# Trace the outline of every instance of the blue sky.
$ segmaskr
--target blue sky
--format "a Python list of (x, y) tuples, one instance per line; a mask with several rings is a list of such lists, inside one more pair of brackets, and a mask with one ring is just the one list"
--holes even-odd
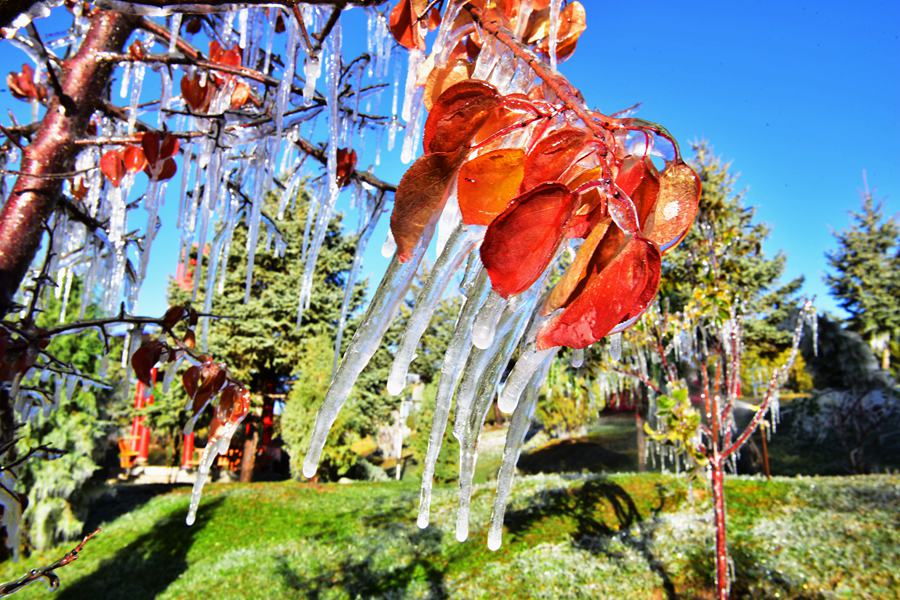
[[(810, 3), (754, 2), (681, 3), (646, 1), (639, 4), (584, 1), (589, 23), (574, 56), (559, 68), (582, 92), (590, 105), (610, 113), (640, 101), (640, 117), (664, 124), (687, 149), (691, 141), (706, 139), (740, 176), (738, 187), (747, 191), (745, 201), (757, 208), (757, 218), (773, 228), (765, 251), (787, 253), (787, 277), (805, 276), (805, 293), (817, 295), (819, 308), (836, 310), (822, 279), (826, 264), (823, 252), (833, 247), (832, 233), (849, 225), (848, 211), (858, 207), (863, 171), (891, 214), (898, 213), (900, 193), (900, 2)], [(165, 309), (165, 282), (177, 263), (177, 234), (174, 230), (176, 196), (170, 193), (139, 308), (140, 312), (156, 315)], [(359, 10), (345, 14), (345, 45), (348, 56), (361, 49), (366, 34)], [(365, 263), (370, 282), (376, 281), (387, 262), (378, 253), (387, 228), (383, 224), (373, 237)], [(395, 153), (383, 156), (377, 174), (388, 181), (398, 181), (404, 169)], [(21, 119), (30, 111), (21, 103), (10, 100), (4, 86), (0, 109), (12, 107)], [(18, 70), (23, 58), (4, 51), (2, 62), (5, 71)], [(64, 22), (55, 15), (41, 24), (44, 31), (59, 30)], [(359, 166), (367, 167), (374, 154), (370, 135)], [(136, 211), (134, 224), (144, 224), (144, 211)]]

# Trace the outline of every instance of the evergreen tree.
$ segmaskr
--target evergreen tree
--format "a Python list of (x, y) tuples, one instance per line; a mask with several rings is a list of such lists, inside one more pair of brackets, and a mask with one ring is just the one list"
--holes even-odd
[(826, 276), (826, 281), (839, 304), (849, 315), (847, 326), (868, 341), (881, 356), (882, 368), (889, 370), (891, 354), (896, 359), (900, 350), (900, 272), (900, 227), (894, 217), (885, 217), (882, 203), (876, 202), (868, 189), (864, 192), (861, 212), (851, 212), (852, 223), (848, 229), (835, 234), (837, 249), (826, 254), (832, 272)]

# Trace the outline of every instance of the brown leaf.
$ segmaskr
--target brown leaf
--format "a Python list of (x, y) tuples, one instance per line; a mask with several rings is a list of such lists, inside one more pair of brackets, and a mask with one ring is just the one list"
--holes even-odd
[(183, 339), (183, 342), (186, 347), (193, 350), (196, 346), (196, 341), (195, 332), (191, 329), (187, 329), (187, 330)]
[(395, 195), (394, 207), (391, 217), (391, 230), (397, 245), (397, 254), (401, 262), (407, 261), (425, 229), (436, 221), (446, 202), (450, 186), (464, 156), (464, 151), (448, 153), (435, 153), (427, 154), (417, 159), (402, 177)]
[(336, 172), (337, 178), (337, 182), (340, 187), (344, 187), (349, 184), (354, 173), (357, 160), (357, 154), (354, 149), (342, 148), (337, 149), (337, 168)]
[(463, 164), (459, 171), (458, 182), (458, 198), (463, 222), (467, 224), (489, 225), (495, 217), (504, 211), (512, 199), (516, 197), (524, 174), (524, 151), (517, 148), (508, 148), (485, 153)]
[(410, 50), (417, 49), (425, 49), (424, 39), (420, 31), (418, 21), (419, 14), (414, 11), (412, 0), (400, 0), (391, 11), (389, 18), (389, 28), (396, 41), (402, 46)]
[(162, 319), (164, 327), (168, 329), (171, 329), (187, 315), (187, 309), (183, 306), (177, 305), (179, 306), (173, 306), (168, 309)]
[(131, 358), (131, 364), (137, 378), (143, 383), (148, 386), (152, 386), (152, 370), (159, 361), (163, 352), (169, 348), (165, 343), (158, 340), (150, 340), (143, 343), (134, 353)]
[(216, 87), (211, 78), (207, 77), (205, 82), (201, 82), (201, 73), (196, 73), (193, 75), (185, 75), (181, 80), (180, 86), (183, 98), (192, 112), (199, 113), (207, 113), (213, 98), (216, 92)]

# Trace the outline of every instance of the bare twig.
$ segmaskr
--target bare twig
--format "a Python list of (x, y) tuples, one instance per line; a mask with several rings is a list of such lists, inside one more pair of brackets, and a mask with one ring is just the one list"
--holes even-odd
[(69, 564), (77, 559), (85, 544), (101, 531), (99, 528), (86, 536), (80, 543), (58, 560), (48, 566), (35, 569), (33, 569), (27, 574), (16, 580), (2, 584), (0, 584), (0, 596), (9, 595), (40, 579), (45, 579), (48, 583), (49, 587), (54, 590), (59, 587), (60, 580), (54, 571)]

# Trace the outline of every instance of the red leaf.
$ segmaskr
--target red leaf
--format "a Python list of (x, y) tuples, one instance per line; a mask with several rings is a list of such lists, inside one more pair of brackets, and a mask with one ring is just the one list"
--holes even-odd
[(123, 155), (124, 163), (126, 170), (130, 173), (135, 173), (144, 169), (148, 163), (141, 146), (129, 145), (125, 148)]
[(180, 84), (182, 95), (186, 103), (193, 113), (207, 113), (216, 90), (215, 85), (211, 78), (207, 78), (205, 82), (201, 83), (201, 74), (196, 72), (193, 76), (185, 75), (182, 79)]
[(197, 366), (192, 366), (185, 370), (182, 376), (182, 383), (185, 390), (189, 397), (193, 399), (197, 392), (200, 374), (200, 368)]
[(230, 422), (235, 423), (240, 421), (249, 411), (250, 404), (249, 399), (249, 392), (243, 387), (230, 382), (222, 391), (216, 410), (216, 418), (220, 421), (224, 423)]
[(163, 352), (168, 348), (166, 344), (158, 340), (150, 340), (142, 344), (131, 357), (131, 364), (137, 378), (143, 383), (148, 386), (152, 385), (152, 377), (151, 372), (153, 368), (159, 361)]
[(122, 153), (117, 150), (111, 150), (106, 152), (101, 156), (100, 163), (100, 167), (101, 171), (112, 184), (112, 185), (118, 188), (125, 174), (126, 170), (124, 159)]
[(46, 88), (42, 85), (36, 84), (34, 80), (34, 70), (29, 64), (23, 64), (21, 73), (10, 72), (7, 77), (7, 84), (14, 97), (23, 100), (43, 100), (47, 97)]
[(623, 235), (620, 231), (614, 228), (610, 230), (610, 222), (608, 220), (593, 228), (578, 250), (574, 260), (553, 288), (542, 310), (542, 314), (549, 314), (558, 308), (566, 306), (586, 277), (597, 249), (600, 244), (620, 246)]
[(551, 261), (564, 234), (565, 226), (573, 211), (577, 196), (564, 185), (557, 183), (544, 183), (514, 199), (503, 213), (496, 218), (488, 228), (480, 252), (483, 263), (488, 272), (494, 290), (504, 298), (517, 294), (529, 288), (540, 276)]
[(412, 4), (412, 0), (400, 0), (391, 11), (389, 18), (389, 28), (396, 41), (402, 46), (410, 50), (417, 49), (425, 49), (424, 39), (419, 30), (418, 19), (419, 15), (415, 12)]
[(183, 306), (173, 306), (168, 309), (164, 315), (162, 320), (165, 328), (171, 329), (181, 320), (187, 315), (187, 309)]
[(177, 165), (171, 157), (177, 153), (179, 145), (178, 139), (168, 133), (161, 137), (158, 132), (146, 132), (142, 138), (142, 148), (148, 163), (144, 170), (150, 179), (163, 180), (171, 178), (177, 170)]
[(655, 204), (654, 211), (648, 216), (645, 229), (647, 237), (658, 244), (662, 252), (666, 252), (677, 246), (686, 235), (697, 214), (701, 192), (701, 182), (692, 168), (683, 163), (670, 163), (660, 175), (658, 200)]
[(616, 178), (616, 185), (630, 197), (635, 206), (642, 231), (645, 227), (648, 216), (652, 213), (656, 205), (659, 191), (659, 181), (657, 171), (649, 157), (641, 157), (629, 156), (623, 161)]
[(511, 200), (517, 196), (524, 172), (524, 151), (517, 148), (497, 150), (483, 154), (463, 164), (459, 171), (458, 182), (458, 198), (463, 222), (467, 224), (489, 225), (495, 217), (504, 211)]
[(566, 127), (552, 132), (539, 141), (528, 154), (525, 163), (525, 175), (521, 186), (521, 190), (527, 190), (543, 182), (559, 181), (565, 172), (577, 161), (591, 152), (589, 143), (593, 138), (583, 130), (570, 127)]
[(660, 254), (655, 244), (647, 239), (635, 237), (629, 240), (617, 255), (598, 272), (590, 274), (581, 291), (568, 305), (563, 312), (544, 325), (538, 335), (537, 348), (542, 349), (558, 346), (581, 348), (600, 340), (621, 322), (632, 316), (639, 314), (653, 298), (658, 287), (660, 272)]
[(346, 148), (339, 148), (337, 151), (337, 182), (340, 187), (348, 185), (354, 172), (357, 161), (357, 154), (355, 150)]
[(492, 113), (490, 112), (501, 103), (502, 99), (494, 86), (480, 80), (465, 80), (450, 87), (439, 96), (426, 120), (423, 142), (425, 153), (442, 152), (454, 152), (469, 145), (475, 134)]
[(391, 230), (397, 245), (397, 253), (401, 262), (407, 261), (425, 229), (436, 221), (446, 202), (450, 185), (463, 158), (463, 151), (452, 153), (433, 153), (422, 156), (409, 168), (400, 181), (395, 197), (393, 211), (391, 217)]

